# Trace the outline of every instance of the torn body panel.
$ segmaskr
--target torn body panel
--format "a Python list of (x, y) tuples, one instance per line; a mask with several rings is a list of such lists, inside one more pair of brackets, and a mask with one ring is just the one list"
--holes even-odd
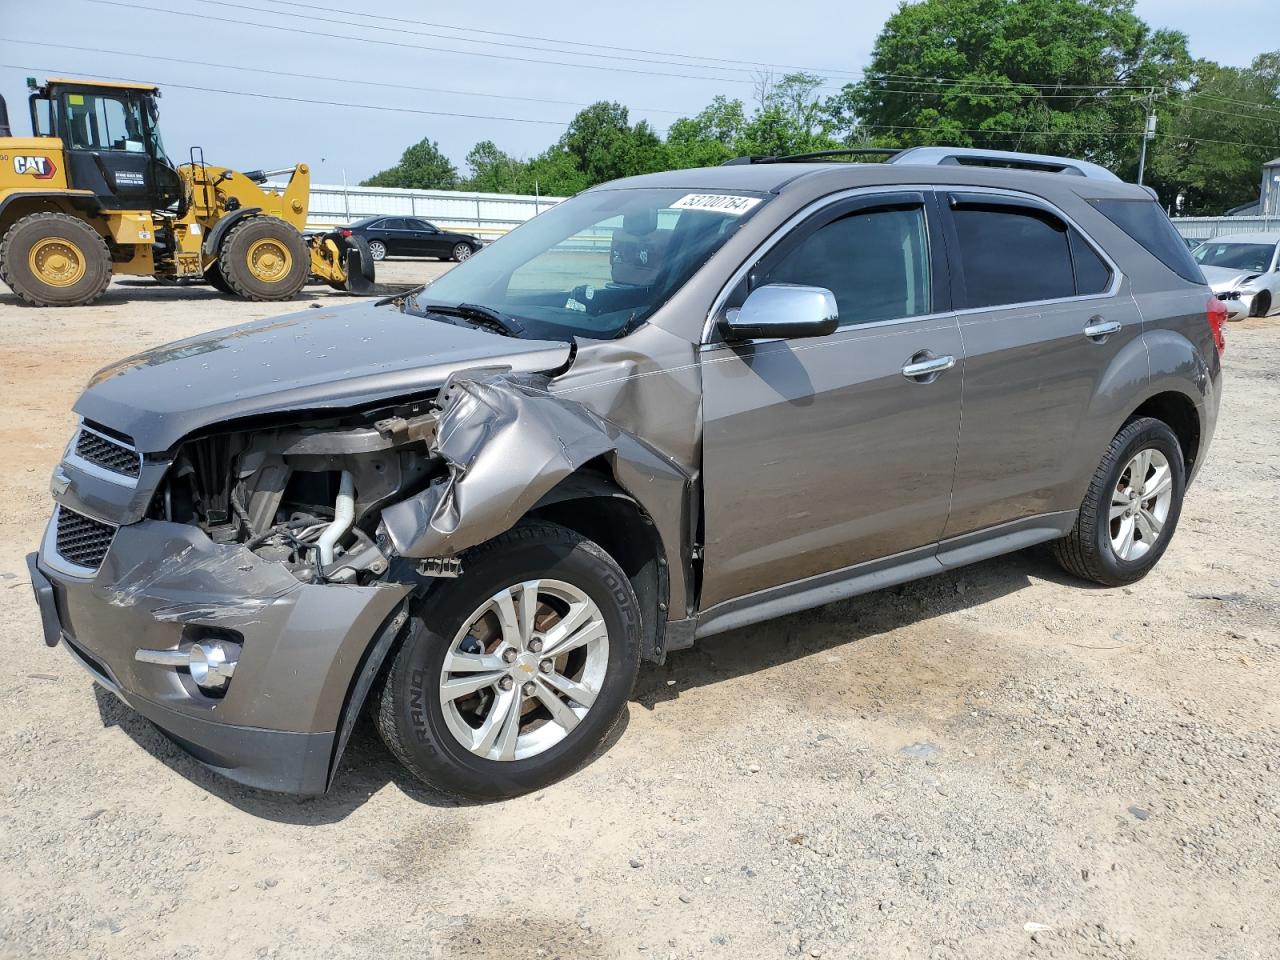
[[(443, 459), (448, 471), (420, 493), (383, 509), (382, 523), (396, 553), (413, 558), (453, 556), (512, 527), (551, 490), (592, 460), (603, 459), (624, 491), (633, 497), (658, 529), (668, 567), (683, 563), (682, 555), (688, 541), (690, 474), (677, 464), (579, 402), (548, 392), (546, 379), (505, 374), (452, 377), (441, 394), (439, 427), (433, 452)], [(671, 585), (670, 607), (683, 610), (686, 600), (683, 582)]]

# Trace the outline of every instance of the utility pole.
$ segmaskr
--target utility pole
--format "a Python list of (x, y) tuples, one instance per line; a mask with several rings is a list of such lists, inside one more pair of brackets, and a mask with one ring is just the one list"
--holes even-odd
[(1148, 142), (1154, 139), (1157, 120), (1154, 110), (1155, 92), (1150, 90), (1143, 100), (1146, 107), (1145, 127), (1142, 137), (1137, 181), (1138, 185), (1143, 185)]

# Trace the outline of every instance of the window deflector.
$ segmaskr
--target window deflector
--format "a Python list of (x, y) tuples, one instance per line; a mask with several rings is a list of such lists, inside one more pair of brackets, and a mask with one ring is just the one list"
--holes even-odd
[[(930, 219), (925, 192), (917, 190), (882, 192), (846, 198), (814, 212), (811, 216), (791, 229), (787, 236), (771, 247), (754, 262), (721, 307), (706, 343), (724, 343), (720, 328), (726, 311), (741, 307), (746, 297), (755, 287), (758, 276), (786, 258), (795, 248), (821, 229), (852, 214), (920, 208), (924, 212), (926, 223)], [(932, 275), (938, 268), (931, 251), (926, 256), (926, 265)], [(927, 229), (926, 236), (932, 248), (933, 235)], [(936, 283), (936, 277), (930, 276), (931, 287)]]

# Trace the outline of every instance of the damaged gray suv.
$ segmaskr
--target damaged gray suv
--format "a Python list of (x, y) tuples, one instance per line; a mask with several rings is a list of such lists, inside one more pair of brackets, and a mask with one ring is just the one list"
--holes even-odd
[(710, 635), (1048, 541), (1071, 573), (1108, 586), (1138, 581), (1159, 560), (1173, 536), (1187, 484), (1203, 463), (1218, 411), (1225, 312), (1151, 195), (1091, 165), (1059, 158), (930, 148), (907, 151), (881, 163), (801, 162), (779, 157), (640, 177), (600, 186), (552, 208), (413, 295), (250, 323), (154, 349), (100, 370), (74, 406), (82, 419), (51, 482), (56, 506), (31, 571), (48, 644), (61, 645), (99, 682), (210, 768), (254, 787), (313, 795), (329, 789), (356, 718), (368, 709), (393, 753), (420, 779), (459, 797), (498, 798), (538, 788), (571, 771), (597, 749), (623, 710), (640, 667)]

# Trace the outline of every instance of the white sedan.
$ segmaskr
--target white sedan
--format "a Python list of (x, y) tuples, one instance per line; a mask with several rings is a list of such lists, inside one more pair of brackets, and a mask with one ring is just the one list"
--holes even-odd
[(1212, 290), (1227, 306), (1231, 320), (1247, 316), (1264, 317), (1280, 310), (1280, 233), (1259, 233), (1224, 234), (1205, 241), (1193, 250), (1193, 254)]

